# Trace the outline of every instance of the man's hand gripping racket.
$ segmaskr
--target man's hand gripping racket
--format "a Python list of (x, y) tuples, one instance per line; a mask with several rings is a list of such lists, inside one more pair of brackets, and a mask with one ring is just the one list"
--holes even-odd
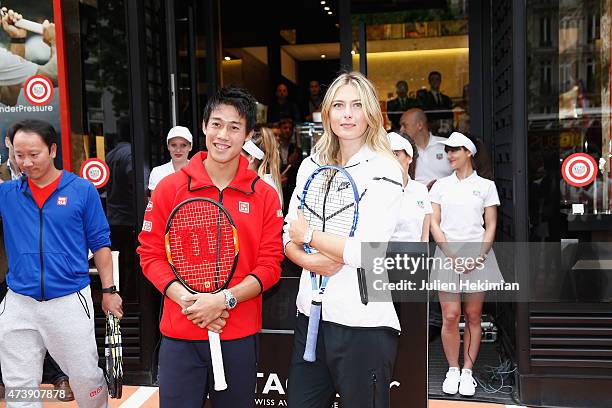
[[(193, 198), (185, 201), (176, 206), (172, 212), (167, 222), (165, 240), (167, 258), (178, 280), (192, 293), (218, 293), (227, 287), (233, 275), (238, 260), (239, 248), (238, 236), (234, 223), (226, 209), (219, 203), (213, 200), (205, 198)], [(221, 391), (227, 389), (219, 334), (208, 330), (208, 336), (210, 345), (215, 391)]]

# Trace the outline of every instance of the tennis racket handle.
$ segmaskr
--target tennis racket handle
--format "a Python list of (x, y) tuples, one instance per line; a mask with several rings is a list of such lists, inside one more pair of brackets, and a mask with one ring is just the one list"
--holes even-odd
[(308, 362), (312, 362), (316, 361), (316, 351), (318, 334), (322, 307), (321, 302), (317, 302), (313, 301), (311, 304), (310, 315), (308, 325), (308, 329), (305, 348), (303, 359)]
[(31, 32), (42, 35), (43, 33), (43, 28), (42, 24), (36, 23), (32, 21), (22, 19), (15, 22), (15, 26), (19, 28), (24, 29)]
[(214, 387), (215, 391), (222, 391), (227, 389), (227, 383), (225, 377), (222, 352), (220, 339), (219, 334), (208, 330), (208, 335), (211, 354), (211, 358), (213, 371)]

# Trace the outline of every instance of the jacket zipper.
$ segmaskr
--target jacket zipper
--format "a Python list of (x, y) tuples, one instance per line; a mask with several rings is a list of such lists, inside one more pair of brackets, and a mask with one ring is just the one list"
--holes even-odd
[[(39, 243), (39, 248), (40, 260), (41, 270), (40, 275), (41, 281), (40, 285), (41, 289), (41, 298), (43, 302), (45, 300), (44, 281), (44, 272), (43, 249), (43, 232), (42, 234), (43, 225), (42, 208), (39, 208), (39, 224), (40, 228)], [(38, 207), (32, 195), (27, 192), (22, 193), (27, 197), (28, 197), (34, 201), (35, 205)]]
[(372, 397), (372, 408), (375, 408), (376, 406), (376, 396), (377, 380), (376, 373), (374, 372), (371, 373), (372, 385), (372, 392), (373, 390)]
[(41, 276), (41, 293), (42, 301), (46, 300), (45, 299), (44, 284), (44, 272), (43, 249), (43, 225), (42, 208), (39, 209), (40, 229), (40, 233), (39, 246), (40, 254)]
[[(216, 257), (215, 286), (218, 291), (219, 287), (219, 278), (220, 274), (219, 265), (220, 256), (221, 242), (221, 222), (219, 221), (221, 216), (221, 211), (219, 208), (219, 212), (217, 226), (217, 252)], [(223, 202), (223, 190), (219, 190), (219, 202), (222, 206)]]

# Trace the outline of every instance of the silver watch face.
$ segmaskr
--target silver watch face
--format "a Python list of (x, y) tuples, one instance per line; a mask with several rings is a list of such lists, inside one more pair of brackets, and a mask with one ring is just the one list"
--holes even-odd
[(234, 297), (230, 297), (232, 298), (227, 299), (227, 304), (228, 308), (232, 309), (237, 305), (237, 301)]
[(236, 299), (230, 291), (226, 290), (225, 289), (224, 294), (226, 298), (225, 304), (228, 309), (232, 309), (237, 305), (237, 301)]

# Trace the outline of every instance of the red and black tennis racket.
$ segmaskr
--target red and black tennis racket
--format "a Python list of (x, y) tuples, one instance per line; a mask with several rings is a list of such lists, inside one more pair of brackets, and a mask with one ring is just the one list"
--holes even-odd
[[(228, 212), (219, 202), (206, 198), (191, 198), (177, 205), (169, 216), (166, 227), (165, 241), (167, 258), (177, 278), (191, 293), (216, 293), (226, 288), (232, 277), (237, 263), (239, 251), (238, 235), (232, 219)], [(208, 331), (214, 380), (214, 387), (217, 392), (228, 388), (225, 378), (219, 333)]]

